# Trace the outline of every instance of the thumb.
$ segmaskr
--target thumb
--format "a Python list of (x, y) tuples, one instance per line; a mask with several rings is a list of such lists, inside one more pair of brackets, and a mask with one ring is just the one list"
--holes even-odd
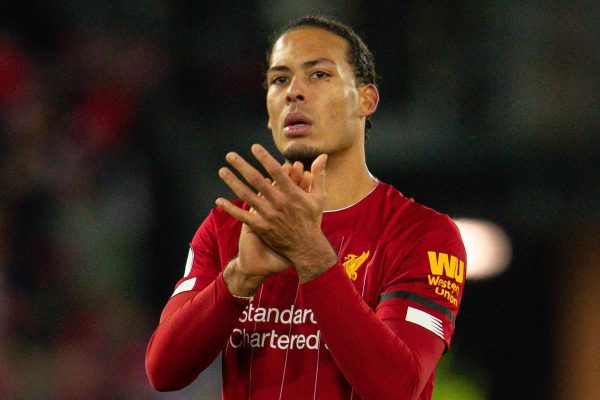
[(311, 166), (311, 172), (312, 178), (311, 187), (309, 191), (312, 193), (319, 193), (324, 194), (325, 190), (325, 170), (328, 156), (325, 154), (321, 154), (314, 160)]

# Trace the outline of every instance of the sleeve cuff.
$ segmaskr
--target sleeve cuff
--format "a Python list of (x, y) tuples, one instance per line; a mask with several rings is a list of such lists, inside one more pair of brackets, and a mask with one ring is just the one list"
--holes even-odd
[(237, 306), (242, 309), (243, 309), (251, 302), (253, 298), (248, 298), (238, 297), (231, 294), (226, 285), (224, 281), (223, 274), (221, 271), (215, 280), (217, 288), (217, 296), (222, 296), (226, 298), (230, 303)]
[(339, 261), (338, 261), (325, 271), (321, 274), (313, 279), (302, 284), (303, 291), (307, 291), (320, 290), (321, 286), (336, 285), (345, 281), (345, 274), (341, 265)]

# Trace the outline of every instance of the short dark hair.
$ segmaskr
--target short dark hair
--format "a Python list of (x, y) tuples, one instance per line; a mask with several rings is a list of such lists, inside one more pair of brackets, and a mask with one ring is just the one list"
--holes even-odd
[[(372, 84), (377, 85), (379, 81), (379, 77), (375, 69), (374, 59), (373, 55), (359, 35), (350, 27), (336, 20), (320, 16), (306, 16), (293, 21), (284, 26), (271, 36), (270, 45), (267, 51), (267, 65), (270, 65), (272, 50), (275, 43), (281, 36), (293, 30), (304, 27), (310, 27), (319, 28), (330, 32), (346, 40), (349, 46), (347, 57), (348, 64), (353, 68), (357, 86), (364, 84)], [(365, 137), (367, 137), (369, 129), (373, 126), (369, 115), (365, 123)]]

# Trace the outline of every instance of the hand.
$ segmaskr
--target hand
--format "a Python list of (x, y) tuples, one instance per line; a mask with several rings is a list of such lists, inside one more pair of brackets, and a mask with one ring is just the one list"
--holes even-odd
[[(304, 170), (304, 165), (299, 161), (297, 161), (292, 164), (285, 162), (282, 167), (284, 174), (288, 176), (299, 188), (306, 192), (309, 192), (312, 179), (311, 171)], [(276, 181), (271, 184), (276, 187), (278, 186)], [(267, 178), (268, 182), (272, 179)]]
[(263, 166), (277, 185), (272, 185), (255, 169), (236, 153), (228, 153), (226, 159), (259, 194), (248, 187), (227, 168), (221, 168), (219, 174), (225, 183), (235, 192), (237, 196), (251, 206), (254, 212), (244, 210), (221, 198), (217, 199), (216, 204), (233, 217), (247, 225), (273, 250), (293, 263), (302, 282), (309, 280), (321, 273), (337, 261), (337, 256), (323, 234), (320, 227), (325, 197), (324, 183), (327, 155), (322, 154), (312, 163), (308, 191), (303, 191), (286, 173), (284, 168), (261, 145), (252, 145), (252, 153)]
[[(223, 273), (225, 282), (230, 292), (237, 296), (247, 297), (252, 296), (268, 275), (275, 274), (287, 270), (291, 265), (290, 261), (267, 246), (259, 235), (254, 232), (247, 224), (243, 223), (239, 242), (238, 257), (230, 262)], [(309, 191), (311, 180), (310, 172), (304, 170), (303, 164), (297, 161), (293, 164), (286, 162), (282, 167), (284, 174), (290, 178), (292, 182), (305, 191)], [(277, 182), (267, 178), (266, 181), (274, 187), (277, 187)], [(256, 213), (255, 209), (250, 209), (250, 213)], [(259, 197), (263, 196), (259, 193)]]

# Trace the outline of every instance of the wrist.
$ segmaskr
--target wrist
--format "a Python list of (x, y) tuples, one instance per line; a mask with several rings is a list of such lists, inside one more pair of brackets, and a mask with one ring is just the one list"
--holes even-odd
[(307, 249), (303, 254), (299, 256), (295, 265), (298, 275), (300, 283), (304, 283), (317, 277), (337, 263), (338, 259), (337, 255), (327, 240), (323, 236), (324, 242), (321, 241), (319, 246), (316, 246), (311, 249)]
[(249, 275), (244, 273), (240, 270), (239, 257), (232, 259), (223, 271), (223, 278), (226, 286), (231, 295), (236, 298), (251, 300), (257, 290), (265, 279), (263, 276)]

